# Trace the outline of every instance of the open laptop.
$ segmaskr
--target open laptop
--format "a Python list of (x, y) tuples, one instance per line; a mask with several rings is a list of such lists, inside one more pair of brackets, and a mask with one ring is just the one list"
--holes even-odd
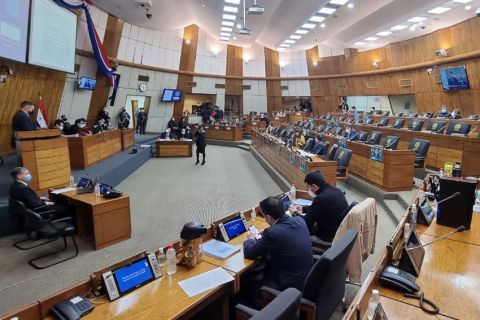
[(290, 210), (289, 212), (290, 205), (291, 207), (291, 202), (290, 198), (288, 194), (284, 194), (280, 199), (284, 207), (285, 211), (285, 212), (287, 215), (291, 215)]
[(94, 187), (93, 182), (92, 180), (87, 178), (81, 177), (77, 184), (77, 194), (89, 193), (93, 193), (94, 191)]

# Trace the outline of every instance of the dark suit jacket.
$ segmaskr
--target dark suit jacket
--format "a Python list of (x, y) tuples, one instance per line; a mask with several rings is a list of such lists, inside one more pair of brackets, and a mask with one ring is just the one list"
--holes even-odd
[[(313, 199), (312, 204), (305, 213), (304, 219), (311, 233), (312, 233), (325, 241), (332, 242), (336, 232), (342, 221), (344, 211), (348, 208), (348, 203), (343, 193), (340, 189), (331, 186), (328, 184), (318, 190), (315, 198)], [(316, 230), (314, 230), (314, 225), (316, 222)]]
[(252, 259), (268, 256), (271, 258), (267, 260), (266, 272), (264, 280), (264, 284), (279, 290), (283, 290), (289, 287), (293, 287), (302, 290), (306, 278), (313, 264), (312, 248), (308, 230), (304, 220), (300, 217), (290, 217), (286, 215), (281, 218), (274, 225), (264, 230), (261, 240), (256, 240), (250, 239), (244, 242), (244, 254), (245, 258)]
[(34, 209), (46, 205), (46, 203), (29, 187), (20, 182), (16, 181), (10, 186), (10, 197), (16, 200), (20, 201), (25, 204), (28, 209)]
[(18, 111), (17, 111), (13, 118), (12, 123), (13, 131), (35, 131), (36, 129), (34, 122), (33, 122), (28, 114), (21, 110), (20, 110)]

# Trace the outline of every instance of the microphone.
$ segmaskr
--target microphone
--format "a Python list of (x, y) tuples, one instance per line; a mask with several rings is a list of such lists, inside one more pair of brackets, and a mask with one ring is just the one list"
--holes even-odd
[(436, 133), (438, 133), (443, 130), (446, 126), (446, 124), (444, 124), (440, 129), (433, 131)]
[(388, 149), (398, 141), (396, 140), (395, 140), (386, 146), (384, 146), (384, 149)]
[(371, 139), (367, 139), (365, 142), (365, 144), (368, 144), (368, 142), (373, 141), (373, 138), (369, 138)]
[(355, 139), (359, 133), (357, 132), (356, 132), (353, 137), (349, 138), (347, 136), (348, 140), (353, 141), (354, 137)]
[(464, 136), (469, 137), (470, 135), (471, 134), (477, 130), (477, 126), (467, 134)]
[(462, 232), (466, 229), (465, 226), (461, 226), (459, 227), (458, 227), (454, 230), (430, 242), (417, 246), (409, 248), (406, 248), (407, 251), (410, 251), (418, 249), (424, 247), (428, 246), (436, 242), (446, 238), (451, 235), (458, 232)]
[(434, 204), (430, 204), (422, 207), (420, 207), (420, 209), (429, 208), (427, 207), (432, 207), (439, 204), (456, 197), (460, 196), (461, 194), (460, 192), (456, 192), (450, 196), (446, 198), (441, 200), (442, 201), (435, 202)]

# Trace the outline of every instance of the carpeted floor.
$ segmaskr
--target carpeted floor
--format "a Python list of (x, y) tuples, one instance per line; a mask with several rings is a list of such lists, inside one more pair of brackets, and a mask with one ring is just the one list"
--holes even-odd
[[(179, 238), (179, 232), (184, 223), (194, 221), (207, 224), (232, 212), (251, 207), (267, 196), (281, 193), (280, 189), (250, 153), (237, 148), (208, 146), (206, 166), (194, 165), (194, 158), (151, 159), (116, 188), (131, 196), (132, 236), (130, 240), (97, 251), (93, 250), (91, 243), (79, 240), (80, 252), (77, 258), (44, 270), (35, 270), (27, 264), (27, 259), (45, 250), (40, 248), (29, 251), (21, 251), (10, 246), (14, 241), (23, 237), (21, 234), (0, 239), (0, 265), (3, 275), (0, 279), (0, 314), (36, 301), (86, 278), (94, 271), (121, 259), (142, 251), (156, 248)], [(379, 206), (379, 218), (376, 254), (368, 259), (364, 265), (364, 279), (376, 257), (393, 231), (395, 225), (385, 213), (383, 208)], [(346, 191), (349, 202), (362, 200), (365, 196), (345, 185), (339, 185)], [(351, 301), (357, 290), (357, 286), (348, 286), (346, 294), (347, 302)], [(340, 319), (343, 314), (340, 310), (331, 319)]]

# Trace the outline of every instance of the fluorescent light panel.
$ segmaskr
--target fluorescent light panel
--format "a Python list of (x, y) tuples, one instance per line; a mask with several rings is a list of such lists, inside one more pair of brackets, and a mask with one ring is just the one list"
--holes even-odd
[(372, 37), (368, 37), (363, 40), (365, 41), (374, 41), (379, 39), (376, 37), (370, 36)]
[(290, 44), (281, 44), (280, 47), (285, 48), (291, 47), (290, 46)]
[(302, 38), (302, 36), (298, 35), (294, 35), (296, 34), (292, 35), (288, 38), (298, 40)]
[(406, 29), (409, 26), (403, 25), (397, 25), (393, 27), (390, 29), (393, 31), (398, 31)]
[(427, 18), (423, 17), (416, 17), (412, 18), (406, 21), (413, 23), (417, 23), (427, 20)]
[(228, 20), (230, 20), (235, 21), (236, 19), (236, 15), (227, 14), (223, 14), (223, 19)]
[(293, 44), (297, 41), (290, 39), (286, 40), (283, 42), (289, 44)]
[(232, 32), (233, 29), (230, 27), (221, 27), (221, 31), (230, 32)]
[(295, 34), (299, 34), (304, 35), (308, 33), (310, 31), (302, 29), (299, 29), (295, 31)]
[(354, 44), (356, 46), (361, 46), (366, 44), (366, 42), (363, 42), (361, 41)]
[(387, 36), (393, 33), (390, 31), (383, 31), (378, 33), (375, 35), (380, 36)]
[(350, 0), (332, 0), (328, 3), (332, 4), (337, 5), (343, 5), (349, 1)]
[(225, 37), (221, 36), (219, 39), (223, 41), (229, 41), (229, 37)]
[(240, 4), (240, 0), (225, 0), (225, 3), (236, 4), (236, 5)]
[(221, 31), (220, 36), (230, 37), (231, 35), (231, 33), (226, 32), (222, 32)]
[(435, 14), (442, 14), (450, 10), (451, 10), (451, 8), (445, 7), (436, 7), (436, 8), (429, 10), (428, 13)]
[(224, 10), (225, 12), (236, 13), (238, 12), (238, 8), (236, 7), (228, 6), (224, 6)]
[(228, 21), (222, 21), (222, 25), (225, 26), (233, 27), (234, 26), (234, 22)]
[(453, 0), (453, 2), (458, 3), (460, 3), (465, 4), (470, 2), (474, 0)]
[(316, 22), (321, 22), (325, 20), (326, 18), (322, 16), (312, 16), (309, 21)]
[(322, 8), (317, 12), (320, 13), (329, 15), (334, 13), (336, 10), (335, 8), (325, 7)]
[(316, 27), (316, 24), (308, 23), (306, 23), (301, 26), (301, 27), (305, 29), (312, 29)]

